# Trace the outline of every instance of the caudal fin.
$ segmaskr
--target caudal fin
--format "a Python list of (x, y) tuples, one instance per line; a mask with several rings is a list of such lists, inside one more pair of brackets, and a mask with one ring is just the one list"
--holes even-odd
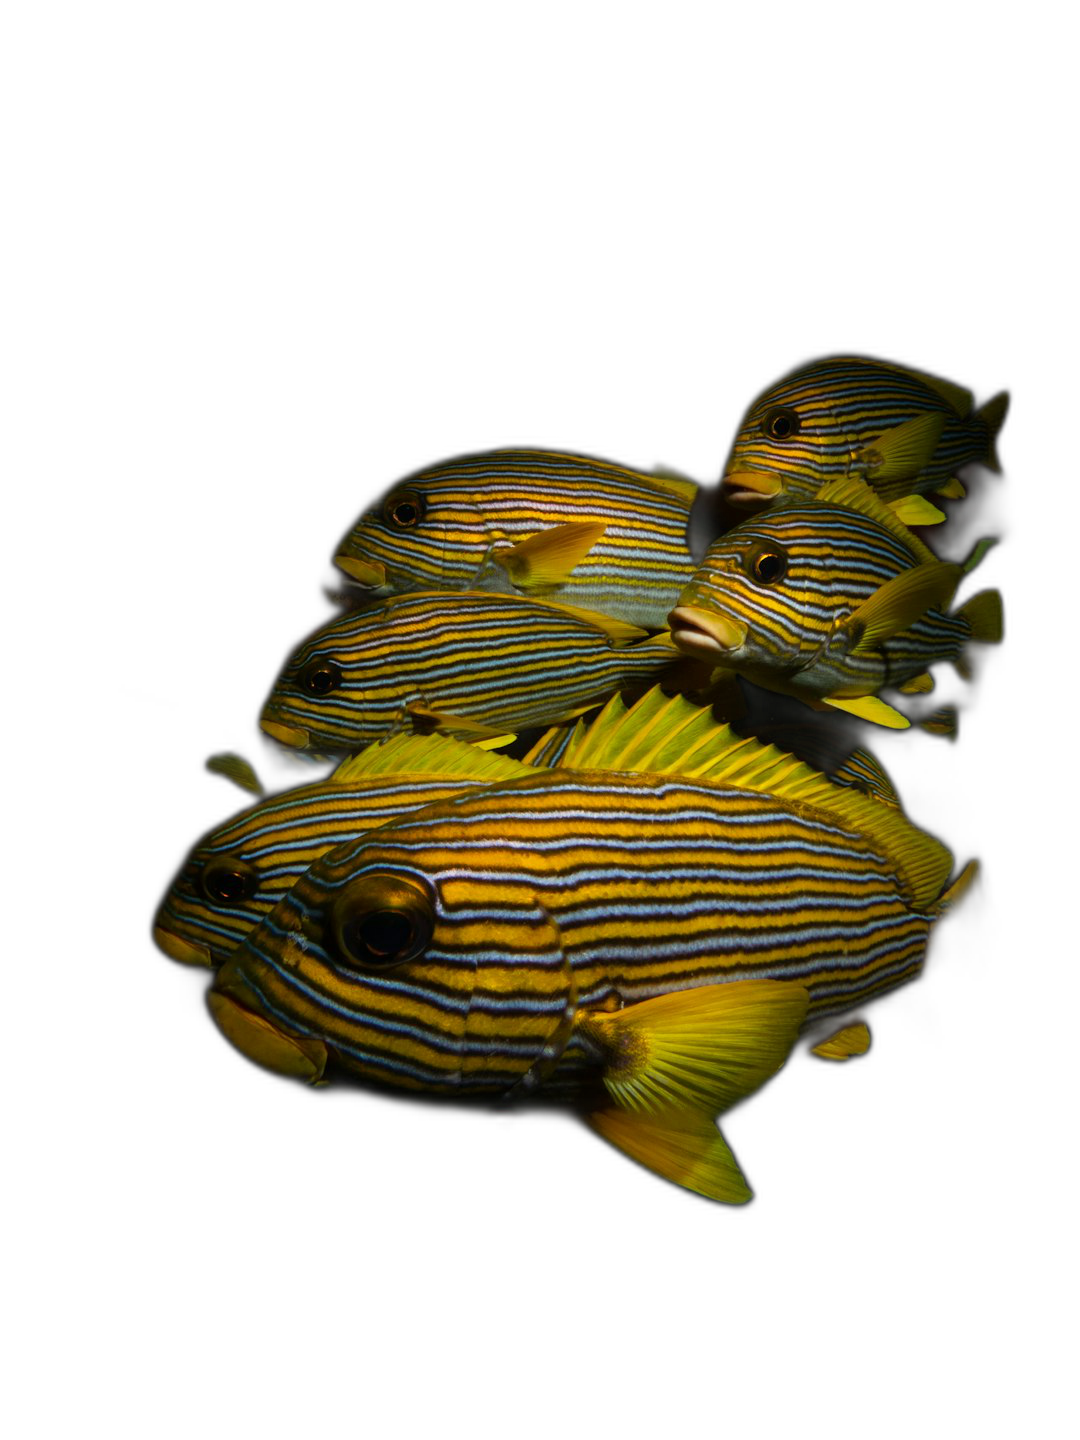
[(1001, 392), (986, 403), (976, 412), (976, 416), (984, 422), (988, 431), (986, 452), (982, 459), (982, 463), (995, 473), (1000, 473), (1002, 468), (996, 451), (996, 440), (1006, 418), (1009, 404), (1009, 392)]
[(980, 592), (970, 599), (956, 612), (956, 616), (966, 621), (971, 629), (971, 640), (980, 643), (1000, 643), (1003, 637), (1003, 604), (1000, 592), (995, 589)]
[(979, 873), (979, 863), (976, 859), (967, 863), (956, 878), (942, 893), (938, 898), (933, 909), (933, 914), (938, 917), (958, 901), (966, 892)]

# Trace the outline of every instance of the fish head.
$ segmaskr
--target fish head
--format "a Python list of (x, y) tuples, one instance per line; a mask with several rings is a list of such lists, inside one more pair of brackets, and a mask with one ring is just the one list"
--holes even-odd
[(216, 831), (193, 849), (154, 918), (154, 939), (167, 955), (183, 964), (217, 970), (288, 888), (274, 867), (250, 849), (233, 824)]
[(365, 513), (340, 544), (334, 562), (356, 585), (374, 596), (430, 588), (465, 588), (482, 564), (491, 546), (481, 515), (467, 489), (438, 475), (420, 474), (393, 487), (379, 504)]
[(499, 874), (510, 860), (520, 872), (520, 854), (506, 843), (492, 865), (460, 863), (463, 834), (452, 802), (440, 802), (407, 821), (326, 852), (231, 957), (216, 977), (211, 1007), (225, 1035), (251, 1058), (285, 1073), (297, 1074), (296, 1050), (316, 1045), (324, 1056), (368, 1080), (410, 1089), (459, 1094), (464, 1089), (501, 1092), (511, 1087), (535, 1061), (562, 1011), (564, 987), (559, 931), (537, 899), (535, 887), (500, 883)]
[[(760, 394), (743, 417), (720, 481), (725, 501), (738, 510), (752, 512), (782, 497), (811, 496), (828, 480), (848, 476), (857, 465), (860, 448), (865, 442), (865, 411), (873, 411), (874, 383), (879, 367), (868, 361), (842, 357), (803, 366)], [(877, 434), (890, 421), (869, 426)]]
[(825, 526), (827, 506), (790, 502), (744, 522), (715, 541), (669, 617), (673, 641), (684, 652), (717, 665), (729, 665), (752, 675), (756, 669), (778, 674), (798, 672), (820, 654), (837, 624), (874, 585), (863, 586), (854, 596), (831, 557), (832, 534)]
[(379, 632), (381, 612), (353, 612), (319, 630), (291, 656), (280, 673), (260, 715), (260, 727), (281, 744), (316, 754), (334, 754), (356, 749), (378, 737), (380, 729), (373, 716), (367, 694), (372, 662), (371, 641)]

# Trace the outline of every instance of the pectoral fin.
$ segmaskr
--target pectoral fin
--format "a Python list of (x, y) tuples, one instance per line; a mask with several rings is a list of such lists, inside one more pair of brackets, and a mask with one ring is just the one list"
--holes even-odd
[(762, 1085), (786, 1061), (806, 1012), (809, 997), (805, 988), (792, 982), (769, 980), (741, 980), (668, 993), (612, 1013), (593, 1012), (582, 1018), (580, 1029), (604, 1057), (603, 1084), (622, 1109), (655, 1114), (672, 1110), (693, 1111), (711, 1118)]
[(946, 482), (937, 486), (935, 493), (944, 498), (951, 499), (963, 499), (966, 495), (966, 487), (955, 477), (950, 477)]
[(511, 582), (515, 587), (527, 592), (541, 592), (555, 588), (565, 583), (576, 566), (581, 562), (604, 533), (606, 526), (603, 522), (576, 522), (559, 525), (534, 535), (510, 548), (497, 550), (492, 555), (493, 561), (505, 570)]
[(921, 616), (930, 610), (946, 608), (963, 574), (961, 566), (948, 562), (930, 561), (900, 573), (882, 585), (847, 618), (843, 627), (855, 641), (851, 652), (859, 654), (871, 651), (883, 642), (907, 629)]
[(887, 431), (861, 450), (856, 458), (865, 465), (867, 478), (876, 489), (899, 482), (911, 480), (921, 472), (931, 459), (940, 439), (947, 417), (941, 412), (933, 411), (916, 417)]
[(212, 773), (222, 775), (241, 788), (257, 795), (264, 794), (264, 788), (251, 764), (241, 756), (231, 753), (224, 753), (209, 757), (206, 762), (206, 769)]
[(420, 701), (408, 702), (405, 708), (420, 733), (447, 733), (466, 737), (480, 748), (497, 748), (503, 744), (509, 744), (517, 736), (512, 733), (506, 733), (475, 719), (447, 712), (442, 712)]
[(930, 693), (934, 688), (934, 678), (929, 672), (924, 672), (905, 681), (898, 687), (902, 694), (908, 695)]

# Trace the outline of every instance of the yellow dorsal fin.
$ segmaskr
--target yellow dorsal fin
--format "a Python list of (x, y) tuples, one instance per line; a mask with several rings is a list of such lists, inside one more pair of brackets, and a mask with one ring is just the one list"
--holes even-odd
[(910, 495), (888, 502), (888, 508), (907, 526), (917, 525), (926, 526), (942, 523), (946, 517), (942, 511), (924, 496), (918, 495)]
[(856, 608), (843, 623), (842, 630), (855, 639), (853, 653), (865, 653), (906, 630), (922, 616), (933, 610), (943, 610), (950, 602), (963, 575), (963, 568), (957, 564), (933, 560), (903, 571), (886, 582)]
[(877, 488), (888, 487), (911, 480), (921, 472), (931, 459), (939, 441), (945, 424), (946, 416), (940, 412), (926, 412), (884, 432), (861, 449), (858, 457), (866, 464), (868, 480)]
[(251, 764), (242, 756), (232, 753), (223, 753), (208, 757), (205, 768), (212, 773), (222, 775), (241, 788), (258, 796), (264, 794), (264, 788)]
[(373, 744), (340, 764), (330, 778), (340, 782), (387, 774), (428, 775), (451, 778), (475, 778), (479, 784), (519, 778), (534, 773), (533, 767), (445, 735), (400, 734), (382, 743)]
[(812, 1053), (820, 1058), (838, 1061), (844, 1061), (867, 1053), (870, 1048), (871, 1038), (869, 1029), (865, 1022), (854, 1022), (838, 1030), (825, 1039), (812, 1047)]
[(655, 1117), (625, 1111), (614, 1105), (592, 1111), (587, 1118), (600, 1136), (639, 1164), (670, 1181), (710, 1199), (730, 1204), (743, 1204), (750, 1200), (753, 1194), (730, 1148), (714, 1122), (707, 1116), (697, 1113), (684, 1113)]
[(605, 522), (568, 522), (538, 533), (508, 548), (494, 551), (492, 560), (505, 570), (512, 584), (528, 592), (541, 592), (564, 584), (577, 566), (587, 555), (604, 533)]
[(857, 478), (845, 478), (829, 482), (818, 491), (814, 498), (819, 502), (833, 504), (860, 512), (878, 523), (909, 549), (919, 562), (928, 562), (936, 559), (931, 550), (915, 536), (889, 506), (863, 481)]
[(963, 419), (971, 410), (973, 403), (971, 395), (956, 384), (949, 384), (948, 380), (937, 380), (929, 374), (924, 374), (918, 370), (907, 370), (897, 364), (887, 364), (882, 360), (854, 360), (854, 364), (867, 364), (877, 370), (893, 370), (894, 374), (906, 374), (938, 395)]
[[(839, 784), (795, 757), (754, 738), (744, 738), (716, 720), (711, 711), (680, 695), (668, 697), (657, 685), (631, 707), (619, 696), (613, 697), (597, 717), (575, 734), (559, 762), (566, 769), (636, 771), (733, 785), (825, 812), (880, 846), (900, 872), (918, 909), (925, 909), (936, 899), (953, 863), (946, 847), (913, 824), (900, 810), (848, 785)], [(841, 702), (841, 708), (862, 703), (873, 696)]]
[(807, 1011), (809, 995), (804, 987), (792, 981), (741, 980), (669, 992), (613, 1012), (585, 1012), (579, 1016), (578, 1028), (603, 1054), (602, 1083), (621, 1109), (655, 1115), (673, 1111), (715, 1116), (757, 1089), (781, 1067), (790, 1052)]

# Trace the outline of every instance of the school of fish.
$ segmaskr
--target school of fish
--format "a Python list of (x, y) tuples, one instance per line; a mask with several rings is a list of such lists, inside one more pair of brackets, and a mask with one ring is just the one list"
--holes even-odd
[(258, 720), (265, 736), (334, 765), (314, 782), (268, 797), (246, 759), (218, 754), (207, 765), (257, 798), (194, 845), (156, 911), (153, 939), (170, 959), (211, 971), (209, 1009), (224, 1038), (256, 1064), (313, 1085), (351, 1074), (374, 1084), (438, 1095), (521, 1101), (535, 1095), (574, 1107), (602, 1137), (655, 1174), (713, 1200), (742, 1204), (753, 1192), (716, 1122), (781, 1069), (802, 1034), (820, 1059), (847, 1062), (871, 1048), (862, 1007), (923, 971), (931, 929), (977, 873), (909, 818), (887, 773), (860, 741), (859, 723), (956, 735), (955, 707), (922, 708), (941, 660), (970, 675), (969, 647), (1002, 640), (1004, 607), (996, 588), (955, 599), (998, 537), (986, 536), (961, 556), (938, 555), (931, 538), (982, 467), (994, 471), (1007, 394), (977, 407), (969, 390), (917, 370), (865, 357), (830, 357), (807, 364), (765, 390), (746, 412), (716, 486), (563, 452), (504, 448), (441, 462), (395, 484), (347, 530), (332, 559), (346, 578), (341, 614), (291, 650)]

